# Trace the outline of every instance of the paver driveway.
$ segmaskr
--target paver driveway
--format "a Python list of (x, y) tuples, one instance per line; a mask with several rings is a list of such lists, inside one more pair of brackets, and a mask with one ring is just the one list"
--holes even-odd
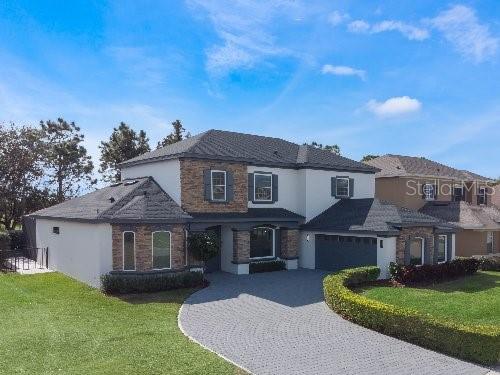
[(488, 370), (375, 332), (346, 321), (331, 311), (323, 301), (322, 280), (325, 274), (319, 271), (298, 270), (239, 276), (222, 273), (208, 275), (211, 282), (209, 287), (197, 292), (187, 299), (180, 312), (179, 323), (185, 333), (197, 342), (221, 355), (254, 374), (381, 374), (385, 375), (420, 374), (486, 374)]

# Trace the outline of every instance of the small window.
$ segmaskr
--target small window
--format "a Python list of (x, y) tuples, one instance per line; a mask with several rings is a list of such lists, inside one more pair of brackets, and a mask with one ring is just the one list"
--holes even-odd
[(153, 265), (153, 269), (167, 269), (171, 268), (171, 236), (170, 232), (166, 231), (158, 231), (152, 233), (152, 247)]
[(226, 171), (221, 171), (211, 170), (211, 199), (214, 201), (226, 201)]
[(384, 248), (384, 241), (382, 240), (380, 240), (380, 248)]
[(55, 225), (52, 229), (52, 233), (55, 234), (60, 234), (60, 227), (56, 226)]
[(254, 173), (254, 201), (272, 201), (272, 174), (264, 174)]
[(126, 231), (128, 232), (123, 232), (123, 271), (130, 271), (135, 270), (135, 233), (130, 231)]
[(485, 205), (486, 203), (486, 189), (485, 187), (481, 187), (480, 186), (477, 200), (477, 204), (480, 205)]
[(415, 238), (411, 240), (410, 245), (410, 264), (413, 265), (422, 265), (423, 263), (424, 244), (422, 238)]
[(463, 193), (463, 186), (454, 186), (453, 191), (453, 197), (454, 201), (463, 201), (465, 197)]
[(487, 232), (487, 252), (489, 253), (493, 253), (494, 247), (494, 239), (493, 232)]
[(437, 255), (437, 259), (438, 263), (441, 263), (446, 262), (447, 256), (447, 236), (443, 235), (440, 235), (438, 241)]
[(428, 200), (434, 200), (435, 198), (435, 189), (434, 185), (430, 184), (424, 184), (423, 187), (423, 194), (425, 199)]
[(339, 197), (349, 197), (349, 178), (345, 177), (337, 177), (336, 180), (336, 196)]

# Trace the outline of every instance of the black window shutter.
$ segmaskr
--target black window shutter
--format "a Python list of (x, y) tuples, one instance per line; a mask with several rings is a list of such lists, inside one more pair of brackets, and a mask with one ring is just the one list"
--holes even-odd
[(410, 238), (405, 242), (404, 259), (404, 263), (405, 265), (409, 265), (411, 260), (410, 248), (411, 244), (411, 240)]
[(422, 183), (421, 190), (422, 198), (424, 199), (426, 198), (425, 191), (425, 184), (426, 186), (425, 182), (423, 185)]
[(272, 176), (272, 200), (273, 202), (277, 202), (278, 200), (278, 175), (274, 174)]
[(204, 198), (206, 201), (210, 201), (211, 199), (211, 175), (210, 170), (204, 170), (203, 173), (204, 193)]
[(485, 188), (484, 201), (484, 205), (487, 205), (488, 200), (488, 196), (489, 190), (488, 188)]
[(452, 259), (452, 239), (453, 235), (452, 234), (448, 234), (447, 237), (447, 255), (446, 259), (447, 261), (451, 261)]
[(437, 199), (438, 193), (438, 185), (433, 185), (433, 189), (434, 199)]
[(331, 196), (336, 197), (336, 177), (331, 177)]
[(432, 264), (436, 264), (438, 263), (438, 259), (439, 241), (439, 235), (435, 235), (434, 240), (434, 247), (433, 260)]
[(252, 173), (248, 173), (248, 199), (249, 201), (253, 201), (254, 199), (254, 174)]
[(353, 178), (349, 178), (349, 197), (353, 197), (354, 195), (354, 180)]
[(234, 181), (233, 174), (231, 171), (227, 171), (226, 174), (227, 181), (226, 182), (226, 199), (229, 203), (230, 202), (234, 199)]
[(424, 255), (423, 263), (426, 264), (431, 264), (433, 263), (431, 258), (430, 255), (430, 239), (426, 237), (426, 238), (423, 239), (424, 243), (424, 252), (423, 257)]
[(275, 257), (281, 257), (281, 231), (278, 227), (276, 230), (275, 228)]

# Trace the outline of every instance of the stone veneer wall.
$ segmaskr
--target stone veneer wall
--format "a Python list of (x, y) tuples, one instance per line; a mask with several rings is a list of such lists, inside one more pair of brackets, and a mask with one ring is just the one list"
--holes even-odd
[(246, 230), (247, 231), (238, 231), (233, 229), (233, 263), (248, 263), (250, 258), (250, 231)]
[[(429, 253), (430, 257), (428, 260), (424, 255), (424, 264), (432, 264), (433, 260), (434, 252), (434, 232), (433, 228), (425, 227), (412, 227), (410, 228), (402, 228), (399, 236), (396, 242), (396, 262), (399, 264), (404, 264), (405, 245), (408, 240), (415, 237), (420, 237), (425, 239), (425, 246), (429, 247), (428, 255)], [(426, 254), (426, 251), (423, 252)]]
[(281, 229), (281, 258), (286, 259), (292, 259), (298, 257), (299, 229)]
[(162, 230), (171, 231), (171, 270), (183, 270), (185, 267), (185, 226), (181, 224), (167, 225), (127, 225), (114, 224), (112, 227), (112, 253), (113, 271), (119, 271), (123, 270), (123, 231), (131, 231), (135, 232), (135, 249), (136, 271), (152, 271), (152, 232)]
[[(247, 212), (248, 208), (248, 181), (247, 166), (242, 164), (193, 159), (180, 159), (181, 188), (181, 198), (182, 208), (188, 212)], [(232, 201), (226, 203), (220, 202), (215, 203), (204, 200), (204, 185), (203, 174), (204, 170), (216, 170), (231, 171), (233, 175), (234, 185), (234, 197)]]

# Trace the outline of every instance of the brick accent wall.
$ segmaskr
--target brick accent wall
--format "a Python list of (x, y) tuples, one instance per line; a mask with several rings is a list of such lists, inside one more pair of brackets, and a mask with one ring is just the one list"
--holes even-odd
[(233, 263), (248, 263), (250, 256), (250, 231), (239, 231), (233, 230)]
[[(248, 183), (247, 166), (244, 164), (220, 162), (214, 161), (191, 159), (180, 159), (181, 195), (182, 208), (188, 212), (247, 212), (248, 208)], [(203, 170), (219, 170), (230, 171), (233, 173), (234, 185), (234, 197), (232, 201), (227, 203), (216, 202), (215, 203), (204, 200), (204, 191)]]
[(122, 225), (116, 224), (112, 226), (112, 253), (113, 271), (119, 271), (123, 270), (123, 231), (131, 231), (135, 232), (135, 250), (136, 272), (152, 271), (152, 231), (165, 230), (171, 232), (171, 270), (181, 270), (185, 268), (185, 226), (181, 224), (169, 225)]
[(299, 229), (281, 229), (281, 258), (286, 259), (296, 258), (298, 255), (299, 233)]
[(433, 228), (425, 227), (412, 227), (410, 228), (402, 228), (399, 236), (396, 242), (396, 262), (399, 264), (404, 264), (404, 259), (405, 245), (408, 240), (412, 238), (417, 237), (425, 238), (426, 246), (429, 246), (429, 251), (430, 259), (424, 259), (424, 263), (428, 264), (432, 263), (433, 258), (434, 254), (434, 232)]

